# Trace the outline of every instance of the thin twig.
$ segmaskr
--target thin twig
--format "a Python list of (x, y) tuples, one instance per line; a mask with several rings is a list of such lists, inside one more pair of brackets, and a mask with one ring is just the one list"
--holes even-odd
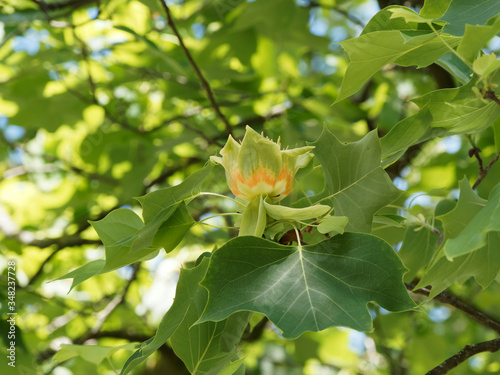
[(480, 153), (482, 149), (478, 148), (471, 136), (467, 135), (466, 136), (473, 148), (469, 150), (469, 157), (475, 156), (478, 162), (479, 172), (477, 179), (473, 185), (473, 189), (477, 188), (477, 187), (487, 175), (492, 166), (497, 162), (500, 157), (500, 152), (495, 155), (488, 165), (485, 167), (482, 159)]
[(36, 240), (29, 242), (23, 242), (25, 245), (37, 247), (42, 249), (51, 246), (56, 245), (56, 249), (45, 259), (39, 267), (37, 271), (29, 281), (27, 286), (31, 286), (43, 273), (44, 268), (47, 263), (61, 250), (68, 247), (83, 246), (81, 245), (101, 244), (101, 240), (96, 240), (84, 239), (78, 236), (67, 236), (69, 237), (51, 238), (40, 240)]
[(483, 95), (483, 98), (491, 100), (495, 102), (496, 104), (500, 106), (500, 100), (495, 94), (492, 90), (486, 90)]
[(438, 366), (431, 370), (425, 375), (440, 375), (447, 374), (451, 370), (459, 365), (472, 356), (476, 355), (476, 354), (489, 351), (490, 352), (495, 352), (500, 350), (500, 337), (495, 339), (491, 340), (472, 345), (467, 345), (460, 351), (456, 354), (446, 360)]
[(324, 4), (321, 3), (316, 1), (311, 1), (309, 5), (306, 6), (310, 8), (317, 7), (321, 7), (321, 8), (330, 10), (338, 13), (354, 23), (362, 27), (365, 27), (365, 25), (361, 20), (356, 17), (352, 15), (347, 11), (337, 6)]
[[(494, 318), (461, 300), (456, 296), (448, 292), (444, 291), (433, 298), (440, 302), (445, 303), (454, 307), (462, 311), (475, 320), (484, 326), (491, 329), (500, 334), (500, 321)], [(406, 288), (413, 293), (420, 294), (425, 296), (429, 296), (430, 292), (429, 288), (423, 288), (414, 290), (415, 286), (411, 284), (405, 283)]]
[[(140, 263), (137, 263), (132, 266), (134, 270), (132, 276), (128, 281), (122, 293), (116, 296), (110, 301), (106, 307), (97, 313), (97, 321), (95, 325), (91, 328), (89, 332), (89, 336), (93, 336), (99, 332), (105, 322), (116, 308), (124, 302), (129, 289), (132, 283), (137, 279), (137, 275), (139, 271), (140, 267)], [(81, 338), (82, 344), (85, 340), (85, 337)]]
[(179, 40), (179, 44), (187, 58), (190, 64), (194, 70), (199, 80), (207, 95), (212, 107), (218, 116), (224, 124), (228, 135), (232, 134), (232, 129), (230, 124), (226, 117), (222, 113), (213, 95), (213, 93), (209, 84), (204, 77), (189, 51), (185, 45), (183, 40), (178, 31), (171, 15), (170, 10), (168, 6), (164, 0), (159, 0), (161, 4), (165, 11), (167, 18), (167, 22), (170, 27), (178, 39)]

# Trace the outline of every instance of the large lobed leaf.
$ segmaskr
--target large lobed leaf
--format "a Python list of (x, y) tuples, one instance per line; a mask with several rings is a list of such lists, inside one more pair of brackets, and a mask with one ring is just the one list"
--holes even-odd
[(364, 331), (370, 330), (372, 325), (367, 303), (374, 302), (391, 311), (401, 311), (411, 309), (413, 304), (402, 282), (405, 268), (393, 250), (386, 242), (372, 235), (356, 233), (345, 233), (314, 245), (290, 247), (277, 244), (260, 238), (248, 236), (235, 238), (213, 253), (207, 273), (201, 284), (209, 291), (209, 300), (199, 323), (222, 320), (239, 311), (251, 311), (263, 313), (281, 330), (286, 338), (295, 338), (307, 331), (319, 331), (332, 326), (341, 325)]
[(450, 35), (440, 35), (439, 38), (426, 22), (432, 21), (423, 18), (406, 7), (398, 6), (390, 6), (378, 12), (368, 23), (359, 37), (347, 40), (341, 43), (349, 56), (350, 62), (344, 76), (337, 102), (342, 100), (357, 92), (372, 76), (387, 64), (392, 62), (398, 65), (424, 67), (429, 65), (450, 51), (446, 45), (453, 47), (459, 44), (461, 38)]
[(367, 232), (371, 231), (373, 216), (377, 211), (397, 198), (400, 193), (381, 166), (381, 147), (376, 132), (371, 132), (359, 141), (349, 144), (343, 144), (325, 128), (319, 139), (311, 145), (316, 146), (313, 152), (323, 167), (325, 177), (326, 191), (333, 204), (336, 216), (347, 216), (349, 220), (345, 231)]

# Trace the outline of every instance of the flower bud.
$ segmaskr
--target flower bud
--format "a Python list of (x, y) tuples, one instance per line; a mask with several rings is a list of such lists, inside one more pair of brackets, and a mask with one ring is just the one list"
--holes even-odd
[(228, 186), (235, 196), (250, 202), (256, 197), (263, 195), (276, 202), (286, 197), (293, 189), (295, 175), (298, 169), (306, 166), (313, 156), (308, 152), (315, 147), (310, 146), (287, 150), (280, 150), (280, 145), (259, 134), (247, 125), (245, 135), (241, 145), (230, 136), (226, 144), (220, 151), (221, 157), (214, 156), (210, 158), (213, 163), (222, 165), (225, 169)]

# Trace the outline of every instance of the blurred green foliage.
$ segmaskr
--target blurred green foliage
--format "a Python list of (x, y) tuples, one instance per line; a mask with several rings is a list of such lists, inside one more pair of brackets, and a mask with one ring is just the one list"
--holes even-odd
[[(198, 353), (177, 350), (189, 335), (188, 327), (200, 317), (207, 297), (197, 278), (208, 262), (198, 256), (220, 247), (237, 234), (234, 221), (227, 215), (205, 221), (216, 227), (191, 222), (236, 209), (232, 202), (210, 194), (182, 204), (198, 189), (229, 195), (223, 168), (202, 168), (210, 156), (218, 153), (229, 135), (169, 23), (159, 0), (82, 0), (52, 1), (4, 0), (1, 4), (0, 25), (0, 287), (2, 317), (8, 312), (8, 259), (16, 260), (16, 370), (2, 364), (2, 374), (116, 374), (136, 357), (134, 374), (184, 374), (211, 363)], [(404, 281), (433, 287), (432, 296), (446, 289), (481, 311), (498, 318), (499, 268), (498, 164), (490, 164), (500, 151), (499, 103), (483, 95), (498, 86), (499, 8), (495, 0), (480, 0), (473, 9), (463, 0), (389, 2), (404, 8), (373, 0), (167, 0), (181, 38), (207, 81), (235, 139), (242, 139), (246, 124), (291, 148), (315, 142), (323, 145), (315, 163), (299, 173), (295, 189), (282, 203), (301, 208), (335, 194), (328, 203), (349, 220), (345, 230), (371, 232), (394, 247), (409, 270)], [(367, 333), (337, 326), (285, 341), (278, 329), (259, 313), (231, 323), (239, 335), (226, 349), (219, 373), (263, 375), (298, 374), (423, 374), (467, 345), (495, 338), (498, 334), (447, 304), (412, 294), (420, 309), (393, 314), (374, 304), (368, 305), (374, 329)], [(181, 331), (160, 337), (159, 345), (149, 344), (174, 298), (176, 284), (179, 292), (169, 316), (179, 317), (186, 290), (195, 286), (200, 310), (187, 318)], [(500, 353), (482, 352), (453, 370), (455, 375), (500, 373)], [(224, 333), (225, 324), (206, 322), (196, 328), (200, 338), (211, 330)], [(355, 184), (358, 189), (369, 189), (382, 180), (378, 197), (342, 190)], [(8, 322), (2, 318), (0, 348), (6, 353)], [(456, 251), (451, 245), (470, 239), (476, 239), (475, 246)], [(314, 245), (325, 236), (304, 232), (304, 241)], [(183, 196), (157, 205), (167, 190)], [(481, 173), (477, 159), (488, 172), (473, 191), (471, 187)], [(220, 349), (221, 343), (208, 340), (207, 351)], [(75, 280), (55, 280), (75, 269)], [(379, 178), (359, 183), (359, 177), (375, 175)], [(139, 359), (149, 346), (151, 357)], [(142, 353), (134, 352), (140, 342)]]

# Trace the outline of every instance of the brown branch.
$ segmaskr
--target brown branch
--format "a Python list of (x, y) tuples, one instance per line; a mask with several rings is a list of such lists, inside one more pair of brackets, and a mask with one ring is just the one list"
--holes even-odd
[(101, 240), (94, 240), (84, 239), (78, 236), (67, 236), (69, 237), (51, 238), (40, 240), (36, 240), (28, 242), (22, 242), (26, 245), (41, 248), (45, 248), (51, 246), (56, 245), (56, 249), (45, 259), (39, 267), (37, 271), (29, 281), (27, 286), (31, 286), (43, 273), (44, 268), (47, 263), (61, 250), (65, 248), (70, 247), (80, 246), (88, 244), (101, 244)]
[(213, 144), (221, 147), (225, 146), (215, 139), (213, 139), (209, 137), (202, 131), (192, 126), (185, 122), (179, 121), (180, 124), (185, 128), (197, 134), (207, 141), (208, 144)]
[(500, 100), (496, 95), (494, 91), (490, 90), (486, 90), (483, 94), (483, 98), (494, 101), (496, 104), (500, 106)]
[[(434, 297), (434, 300), (450, 305), (462, 311), (475, 320), (484, 326), (491, 329), (500, 334), (500, 322), (496, 319), (481, 311), (476, 308), (471, 306), (449, 292), (445, 291)], [(430, 293), (430, 289), (424, 288), (414, 290), (415, 286), (411, 284), (405, 283), (406, 288), (413, 293), (423, 295), (428, 297)]]
[(500, 337), (492, 340), (472, 345), (466, 345), (463, 349), (453, 356), (449, 358), (439, 365), (427, 373), (426, 375), (438, 375), (447, 374), (451, 370), (459, 365), (469, 358), (477, 354), (488, 351), (493, 352), (500, 350)]
[[(92, 327), (88, 333), (88, 337), (94, 336), (99, 332), (103, 325), (116, 308), (122, 304), (125, 300), (127, 294), (132, 283), (137, 279), (137, 275), (139, 271), (140, 267), (140, 261), (132, 266), (134, 271), (131, 277), (128, 281), (123, 291), (120, 295), (114, 297), (106, 306), (106, 307), (96, 314), (97, 316), (97, 320), (96, 324)], [(85, 335), (79, 339), (81, 343), (86, 341)]]
[(329, 5), (320, 3), (320, 2), (315, 1), (311, 1), (307, 7), (312, 8), (316, 7), (320, 7), (324, 9), (330, 10), (340, 14), (349, 20), (358, 25), (362, 27), (365, 27), (365, 25), (361, 20), (354, 16), (353, 16), (347, 11), (337, 6)]
[(472, 147), (469, 151), (469, 157), (475, 156), (478, 162), (479, 172), (478, 176), (472, 188), (475, 189), (482, 181), (487, 175), (492, 166), (497, 162), (500, 157), (500, 152), (496, 154), (487, 166), (485, 167), (482, 159), (480, 153), (482, 149), (478, 148), (471, 136), (465, 135)]
[(189, 51), (185, 45), (182, 38), (179, 33), (176, 27), (172, 17), (168, 6), (164, 0), (159, 0), (162, 6), (165, 11), (167, 18), (167, 22), (170, 27), (178, 39), (179, 40), (179, 44), (187, 58), (190, 64), (194, 70), (199, 80), (207, 95), (212, 107), (218, 116), (224, 124), (228, 135), (232, 134), (232, 129), (230, 124), (226, 117), (222, 113), (213, 95), (213, 93), (209, 84), (204, 77)]

